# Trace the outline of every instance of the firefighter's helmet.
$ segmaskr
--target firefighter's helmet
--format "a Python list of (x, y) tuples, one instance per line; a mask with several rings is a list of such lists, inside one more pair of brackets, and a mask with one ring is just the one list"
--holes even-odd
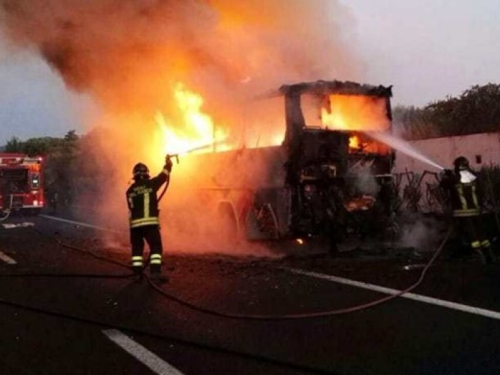
[(135, 180), (145, 179), (149, 179), (150, 178), (149, 174), (149, 170), (147, 166), (145, 164), (141, 163), (138, 163), (134, 166), (133, 171), (133, 176)]
[(462, 156), (455, 158), (454, 163), (455, 171), (466, 170), (470, 169), (469, 164), (469, 162), (467, 158), (463, 156)]

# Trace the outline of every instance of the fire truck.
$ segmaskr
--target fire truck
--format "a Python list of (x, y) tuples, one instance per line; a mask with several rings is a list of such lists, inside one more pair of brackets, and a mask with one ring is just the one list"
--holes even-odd
[(392, 127), (390, 99), (392, 95), (391, 87), (366, 85), (353, 82), (329, 81), (316, 81), (285, 85), (266, 97), (279, 97), (284, 99), (285, 131), (280, 145), (266, 147), (250, 148), (188, 156), (196, 166), (190, 168), (196, 173), (188, 180), (200, 187), (196, 197), (201, 208), (194, 216), (216, 213), (217, 218), (208, 222), (224, 221), (224, 225), (218, 225), (217, 232), (222, 235), (221, 227), (227, 228), (230, 235), (243, 239), (325, 238), (332, 244), (351, 236), (378, 236), (384, 232), (390, 219), (393, 199), (392, 169), (395, 155), (391, 148), (371, 136), (370, 132), (390, 132)]
[(24, 213), (38, 214), (44, 206), (45, 202), (43, 188), (43, 178), (42, 174), (43, 168), (43, 158), (40, 156), (29, 156), (25, 154), (13, 153), (0, 153), (0, 210), (4, 215), (11, 212), (20, 211)]

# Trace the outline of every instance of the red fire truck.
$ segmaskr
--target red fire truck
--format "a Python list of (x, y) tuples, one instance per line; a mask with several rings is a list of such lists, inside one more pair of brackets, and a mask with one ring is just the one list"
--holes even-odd
[(43, 190), (43, 179), (42, 175), (43, 165), (43, 158), (40, 156), (29, 156), (25, 154), (11, 153), (0, 153), (0, 211), (4, 213), (9, 213), (15, 211), (21, 211), (32, 214), (38, 214), (44, 206), (45, 202)]

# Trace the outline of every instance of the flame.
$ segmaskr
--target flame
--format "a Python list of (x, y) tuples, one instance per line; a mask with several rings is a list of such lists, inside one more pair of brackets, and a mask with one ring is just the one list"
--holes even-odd
[(371, 132), (386, 131), (390, 129), (390, 120), (388, 119), (385, 99), (358, 95), (331, 95), (327, 98), (326, 105), (321, 108), (321, 120), (324, 125), (335, 130), (341, 130), (358, 132), (358, 134), (351, 135), (349, 139), (349, 146), (350, 152), (357, 152), (361, 151), (366, 153), (387, 154), (391, 151), (387, 145), (364, 136), (362, 132)]
[(374, 204), (376, 200), (374, 197), (367, 195), (363, 195), (363, 196), (351, 199), (350, 201), (344, 204), (345, 207), (348, 212), (357, 211), (359, 210), (364, 211), (369, 210)]
[(329, 95), (327, 107), (322, 107), (321, 114), (322, 123), (336, 130), (381, 131), (389, 129), (390, 124), (387, 118), (384, 98), (376, 98), (357, 95)]
[(211, 117), (202, 111), (204, 100), (202, 96), (194, 92), (187, 89), (182, 83), (177, 83), (174, 88), (174, 99), (181, 114), (180, 123), (175, 125), (168, 121), (163, 113), (158, 111), (155, 116), (155, 121), (160, 127), (162, 141), (165, 153), (172, 154), (181, 154), (191, 152), (205, 152), (213, 150), (227, 138), (227, 134), (222, 127), (216, 127)]
[(349, 138), (349, 148), (352, 149), (359, 149), (361, 143), (359, 137), (355, 135)]

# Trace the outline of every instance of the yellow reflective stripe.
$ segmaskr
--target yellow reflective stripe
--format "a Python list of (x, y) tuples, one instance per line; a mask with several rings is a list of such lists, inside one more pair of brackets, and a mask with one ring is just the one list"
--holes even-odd
[(471, 243), (472, 248), (479, 248), (481, 247), (481, 243), (479, 241), (475, 241)]
[(161, 264), (162, 260), (162, 255), (160, 254), (152, 254), (150, 258), (151, 258), (150, 264)]
[(141, 256), (132, 256), (132, 266), (142, 266), (143, 264), (143, 257)]
[(135, 219), (130, 221), (130, 227), (133, 227), (131, 228), (147, 225), (159, 225), (159, 218), (157, 217), (148, 217), (150, 218)]
[(475, 183), (472, 187), (472, 196), (474, 204), (477, 207), (479, 207), (478, 201), (476, 193), (476, 186)]
[(461, 207), (464, 209), (467, 209), (467, 202), (464, 196), (463, 191), (463, 186), (461, 185), (456, 185), (457, 190), (459, 198), (461, 203)]
[(491, 246), (491, 244), (489, 240), (485, 240), (481, 242), (481, 246), (483, 247), (487, 247)]
[(460, 217), (477, 216), (480, 214), (480, 210), (477, 208), (478, 209), (459, 210), (454, 210), (453, 212), (453, 216), (456, 217)]
[(149, 193), (145, 193), (144, 196), (144, 213), (143, 217), (146, 218), (148, 218), (150, 215), (150, 197)]

